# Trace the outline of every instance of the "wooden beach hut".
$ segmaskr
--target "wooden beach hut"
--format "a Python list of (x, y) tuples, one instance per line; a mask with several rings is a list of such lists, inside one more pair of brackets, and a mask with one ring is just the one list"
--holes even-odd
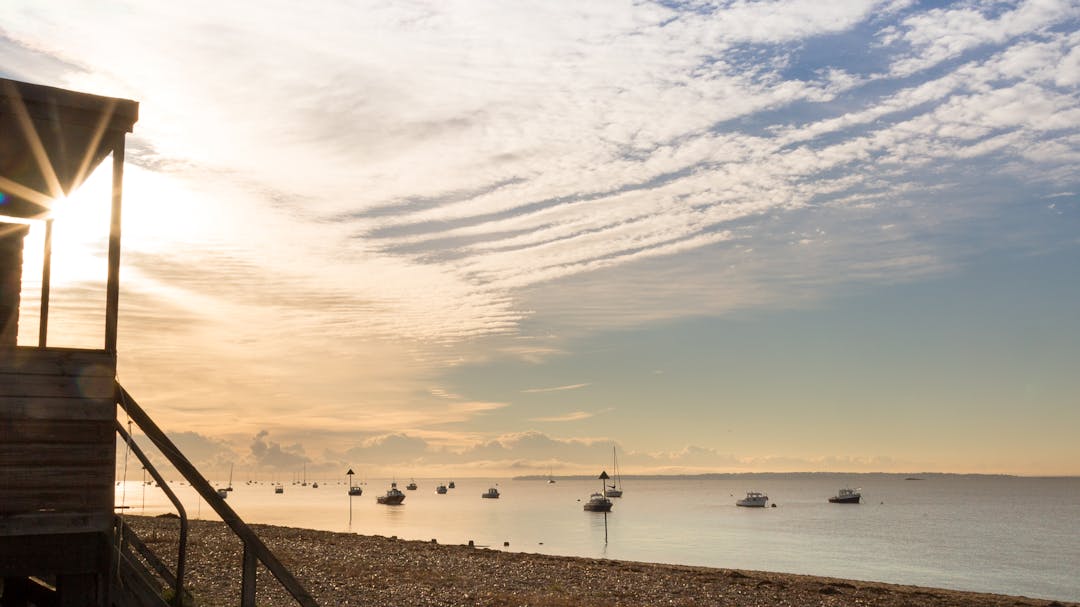
[[(116, 420), (119, 404), (159, 451), (220, 515), (244, 544), (240, 605), (254, 605), (256, 567), (261, 562), (301, 605), (315, 605), (312, 599), (116, 381), (122, 186), (126, 137), (138, 119), (138, 103), (0, 78), (0, 577), (3, 581), (0, 604), (75, 605), (165, 605), (162, 587), (173, 585), (173, 605), (184, 600), (183, 577), (187, 516), (165, 481)], [(93, 170), (109, 158), (112, 165), (112, 192), (104, 319), (100, 348), (76, 349), (50, 346), (48, 332), (51, 231), (51, 209), (54, 201), (76, 189)], [(179, 512), (181, 531), (175, 571), (169, 570), (145, 548), (113, 512), (118, 434), (164, 488)], [(20, 308), (22, 290), (24, 240), (30, 225), (43, 225), (46, 235), (36, 344), (19, 343)]]
[[(103, 605), (108, 598), (107, 578), (113, 522), (116, 431), (115, 389), (119, 275), (121, 188), (126, 134), (131, 131), (138, 115), (138, 103), (0, 79), (0, 362), (0, 571), (5, 579), (5, 594), (12, 593), (23, 576), (52, 577), (69, 604)], [(112, 215), (109, 241), (105, 320), (100, 349), (48, 348), (49, 251), (45, 252), (37, 345), (18, 344), (24, 238), (31, 222), (49, 222), (52, 202), (72, 192), (94, 168), (111, 155), (113, 168)]]

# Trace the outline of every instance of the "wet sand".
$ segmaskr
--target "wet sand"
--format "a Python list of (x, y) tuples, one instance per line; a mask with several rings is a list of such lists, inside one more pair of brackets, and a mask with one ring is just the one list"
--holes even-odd
[[(1075, 603), (788, 574), (532, 554), (360, 535), (253, 524), (254, 530), (321, 605), (424, 606), (731, 606), (959, 606), (1079, 606)], [(240, 599), (241, 544), (222, 522), (194, 521), (190, 522), (187, 584), (199, 606), (236, 605)], [(176, 559), (177, 520), (127, 516), (128, 522), (151, 548), (172, 566)], [(267, 571), (259, 566), (257, 601), (260, 606), (298, 605)]]

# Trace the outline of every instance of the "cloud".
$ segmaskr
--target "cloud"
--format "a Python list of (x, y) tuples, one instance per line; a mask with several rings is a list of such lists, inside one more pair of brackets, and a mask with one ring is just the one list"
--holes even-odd
[[(227, 474), (229, 467), (241, 461), (241, 457), (227, 440), (190, 431), (167, 432), (167, 436), (188, 461), (192, 463), (203, 475), (210, 477)], [(148, 458), (156, 469), (168, 477), (176, 472), (165, 456), (157, 450), (146, 436), (140, 434), (136, 428), (132, 437), (135, 443)], [(118, 474), (122, 473), (121, 467), (127, 466), (127, 479), (139, 478), (142, 465), (134, 455), (127, 452), (126, 443), (117, 441), (117, 458)]]
[(1030, 0), (1018, 3), (1014, 10), (1005, 10), (997, 15), (990, 15), (996, 6), (974, 7), (962, 5), (956, 8), (934, 9), (907, 17), (898, 28), (890, 29), (886, 37), (887, 43), (904, 42), (912, 47), (911, 55), (897, 60), (892, 67), (893, 75), (906, 76), (958, 56), (967, 51), (989, 44), (1000, 44), (1018, 36), (1047, 29), (1052, 25), (1080, 17), (1080, 7), (1068, 0)]
[(533, 388), (521, 390), (522, 393), (542, 393), (562, 391), (573, 390), (579, 389), (591, 385), (588, 383), (580, 383), (578, 384), (573, 384), (553, 387), (539, 388)]
[[(108, 72), (121, 48), (101, 41), (98, 11), (80, 8), (63, 47), (53, 44), (63, 23), (53, 15), (8, 9), (8, 43), (71, 65), (60, 77), (141, 99), (145, 109), (131, 148), (152, 150), (146, 160), (174, 159), (168, 176), (192, 191), (183, 207), (205, 217), (185, 238), (211, 242), (189, 255), (147, 254), (141, 241), (129, 257), (142, 275), (202, 297), (204, 303), (256, 320), (295, 324), (296, 333), (444, 343), (515, 333), (536, 310), (524, 290), (585, 275), (613, 277), (628, 268), (760, 237), (774, 218), (842, 193), (891, 205), (907, 197), (900, 184), (921, 181), (920, 169), (937, 158), (967, 163), (979, 158), (1065, 159), (1074, 145), (1047, 133), (1075, 122), (1073, 96), (1047, 88), (1071, 82), (1076, 35), (1050, 27), (1075, 17), (1075, 7), (1065, 2), (1028, 2), (1007, 10), (960, 7), (922, 11), (905, 2), (842, 2), (764, 2), (708, 8), (644, 5), (614, 16), (597, 7), (536, 8), (527, 24), (507, 13), (459, 7), (465, 19), (417, 6), (372, 7), (370, 21), (342, 31), (325, 24), (349, 22), (347, 8), (329, 7), (300, 16), (263, 11), (243, 29), (230, 20), (244, 11), (230, 9), (217, 22), (215, 39), (175, 47), (161, 43), (205, 26), (187, 12), (164, 6), (132, 11), (112, 27), (129, 26), (148, 60)], [(852, 45), (880, 30), (885, 45), (875, 50), (897, 66), (921, 58), (960, 57), (966, 61), (924, 83), (826, 61), (792, 78), (792, 66), (816, 59), (792, 44), (823, 40)], [(331, 55), (307, 36), (276, 36), (268, 52), (264, 30), (287, 20), (295, 32), (319, 23), (323, 44), (341, 44), (349, 53)], [(994, 41), (1000, 58), (984, 63), (964, 51)], [(381, 32), (373, 48), (350, 45), (367, 27)], [(254, 88), (237, 85), (237, 74), (272, 73)], [(529, 40), (530, 53), (502, 53), (506, 40)], [(558, 350), (525, 348), (519, 354), (541, 361)], [(787, 116), (821, 116), (805, 124), (787, 124)], [(315, 300), (327, 314), (302, 313)], [(495, 78), (476, 78), (476, 61)], [(569, 298), (560, 311), (581, 305)]]
[(550, 422), (573, 421), (579, 421), (583, 419), (588, 419), (592, 417), (610, 412), (615, 409), (609, 407), (595, 412), (571, 412), (567, 414), (544, 417), (535, 417), (529, 418), (529, 421), (543, 421)]
[(276, 442), (268, 440), (269, 432), (263, 430), (256, 435), (250, 444), (250, 452), (255, 461), (256, 466), (260, 468), (285, 469), (294, 469), (312, 460), (304, 454), (304, 448), (298, 444), (283, 446)]

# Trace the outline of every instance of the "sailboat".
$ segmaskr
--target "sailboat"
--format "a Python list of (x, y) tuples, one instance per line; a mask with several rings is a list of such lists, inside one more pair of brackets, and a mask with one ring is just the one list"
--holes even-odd
[(219, 497), (225, 500), (228, 496), (229, 492), (233, 491), (232, 484), (232, 479), (233, 467), (231, 463), (230, 465), (229, 482), (225, 488), (218, 488), (216, 491)]
[(605, 489), (604, 496), (610, 498), (621, 498), (623, 494), (623, 491), (621, 487), (621, 477), (617, 462), (616, 448), (613, 444), (613, 472), (615, 481)]
[(549, 468), (549, 476), (547, 482), (547, 484), (554, 484), (557, 482), (556, 481), (553, 476), (552, 471), (550, 466)]

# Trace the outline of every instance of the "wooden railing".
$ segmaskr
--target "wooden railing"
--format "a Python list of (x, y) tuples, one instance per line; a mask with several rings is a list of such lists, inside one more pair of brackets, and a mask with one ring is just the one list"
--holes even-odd
[(124, 441), (127, 447), (139, 460), (176, 509), (179, 520), (178, 554), (175, 575), (143, 544), (134, 533), (121, 519), (116, 526), (117, 544), (123, 548), (125, 543), (134, 548), (166, 583), (173, 587), (173, 607), (182, 607), (184, 603), (183, 599), (186, 592), (183, 583), (185, 574), (188, 527), (188, 520), (186, 512), (181, 502), (149, 459), (117, 419), (115, 426), (117, 432)]
[[(261, 562), (298, 603), (304, 607), (319, 607), (315, 600), (291, 573), (205, 479), (123, 387), (116, 383), (117, 402), (154, 445), (207, 503), (243, 543), (241, 594), (241, 607), (255, 607), (257, 564)], [(184, 593), (182, 589), (184, 555), (186, 536), (186, 514), (181, 519), (184, 534), (175, 582), (176, 586), (175, 601), (180, 601)], [(118, 425), (118, 431), (132, 445), (122, 427)], [(166, 484), (162, 479), (157, 483), (165, 489)], [(146, 466), (146, 461), (137, 452), (137, 456)]]

